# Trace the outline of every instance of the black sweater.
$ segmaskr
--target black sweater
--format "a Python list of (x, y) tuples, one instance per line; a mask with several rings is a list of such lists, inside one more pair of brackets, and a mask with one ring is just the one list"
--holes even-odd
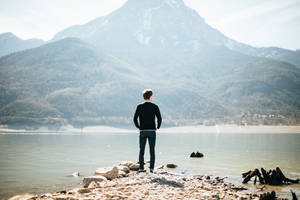
[[(145, 103), (138, 104), (133, 119), (135, 126), (141, 130), (147, 130), (159, 129), (161, 124), (162, 120), (159, 108), (156, 104), (149, 102), (143, 102)], [(157, 118), (157, 126), (156, 128), (155, 121), (155, 115)], [(139, 119), (139, 124), (138, 121), (138, 117)]]

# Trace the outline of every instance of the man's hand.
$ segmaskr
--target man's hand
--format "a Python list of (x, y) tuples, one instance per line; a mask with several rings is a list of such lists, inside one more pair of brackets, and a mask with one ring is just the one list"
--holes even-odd
[(159, 128), (154, 129), (157, 131), (158, 129)]

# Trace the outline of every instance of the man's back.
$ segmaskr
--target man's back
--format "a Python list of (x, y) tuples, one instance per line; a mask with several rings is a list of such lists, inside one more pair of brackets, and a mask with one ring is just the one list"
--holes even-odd
[[(150, 155), (150, 173), (153, 173), (155, 162), (155, 148), (156, 134), (156, 130), (160, 128), (161, 122), (162, 121), (160, 111), (157, 105), (151, 103), (153, 97), (153, 93), (151, 89), (147, 89), (143, 91), (143, 95), (145, 102), (138, 105), (137, 106), (134, 116), (133, 120), (136, 127), (140, 130), (139, 139), (139, 144), (140, 148), (139, 155), (139, 172), (144, 172), (144, 152), (147, 139), (149, 143)], [(157, 117), (157, 128), (155, 122), (155, 121), (155, 117)], [(139, 123), (138, 121), (139, 118)]]
[[(134, 116), (134, 120), (135, 126), (141, 130), (152, 130), (159, 129), (161, 124), (161, 116), (159, 108), (156, 104), (149, 102), (145, 102), (140, 104), (139, 104), (136, 109), (135, 115)], [(157, 118), (157, 126), (156, 128), (155, 120), (155, 115)], [(139, 119), (139, 124), (138, 121), (138, 117)]]

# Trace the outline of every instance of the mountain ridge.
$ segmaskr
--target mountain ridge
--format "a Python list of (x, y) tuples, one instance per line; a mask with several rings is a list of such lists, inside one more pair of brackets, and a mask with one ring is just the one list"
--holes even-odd
[(10, 32), (8, 32), (0, 34), (0, 57), (8, 54), (32, 48), (37, 47), (45, 43), (43, 42), (45, 41), (38, 39), (33, 39), (23, 40), (17, 37), (17, 36)]
[[(173, 20), (179, 20), (182, 18), (186, 17), (185, 24), (188, 24), (194, 21), (194, 24), (190, 26), (184, 26), (173, 30), (169, 26), (168, 29), (172, 34), (188, 30), (190, 32), (181, 34), (190, 39), (185, 42), (188, 47), (192, 46), (195, 48), (200, 48), (201, 43), (208, 41), (210, 44), (224, 46), (230, 49), (247, 55), (261, 57), (267, 57), (288, 62), (297, 66), (300, 66), (299, 52), (280, 48), (275, 49), (272, 47), (267, 47), (261, 48), (255, 47), (238, 42), (227, 37), (217, 30), (207, 25), (202, 17), (194, 10), (186, 6), (183, 1), (175, 1), (176, 3), (180, 2), (180, 8), (176, 7), (176, 9), (169, 9), (165, 8), (162, 12), (169, 13), (175, 12), (169, 18), (167, 14), (163, 16), (168, 20), (168, 25)], [(151, 21), (155, 21), (155, 16), (159, 14), (159, 10), (162, 9), (163, 5), (169, 5), (167, 0), (163, 1), (151, 1), (150, 5), (147, 4), (148, 0), (140, 1), (131, 0), (126, 2), (123, 6), (105, 17), (98, 18), (98, 25), (99, 29), (96, 29), (95, 26), (97, 19), (84, 25), (72, 27), (59, 32), (53, 37), (53, 40), (61, 39), (64, 37), (78, 37), (92, 43), (97, 43), (98, 41), (97, 37), (103, 35), (105, 39), (109, 40), (103, 33), (103, 29), (107, 29), (111, 28), (109, 25), (110, 21), (118, 14), (126, 16), (125, 18), (117, 17), (118, 21), (121, 18), (120, 24), (123, 24), (124, 20), (129, 21), (135, 21), (129, 26), (119, 29), (118, 31), (126, 30), (124, 33), (128, 35), (133, 35), (140, 44), (149, 45), (154, 38), (151, 34)], [(84, 38), (79, 35), (81, 31), (85, 33), (88, 31), (84, 31), (84, 27), (95, 27), (94, 34), (90, 32)], [(176, 35), (169, 37), (156, 38), (156, 43), (162, 43), (162, 39), (166, 45), (168, 40), (172, 40), (172, 37), (179, 37)], [(132, 29), (132, 26), (136, 26), (135, 31), (131, 33), (127, 33), (127, 30)], [(108, 45), (101, 45), (98, 47), (107, 49)], [(127, 37), (125, 40), (133, 40), (131, 36)], [(160, 44), (158, 48), (164, 48), (164, 44)], [(175, 45), (172, 47), (181, 48), (181, 46)], [(153, 5), (160, 6), (153, 9)], [(153, 30), (158, 31), (157, 26)], [(173, 44), (177, 42), (174, 38)], [(130, 13), (128, 11), (130, 10), (135, 12)], [(179, 17), (176, 18), (176, 11)], [(133, 15), (134, 17), (129, 18), (127, 17)], [(140, 20), (144, 21), (139, 24)], [(137, 14), (141, 12), (143, 14)], [(164, 33), (161, 30), (160, 33)]]
[[(26, 118), (31, 126), (37, 125), (38, 126), (49, 121), (56, 126), (60, 126), (66, 123), (74, 123), (73, 125), (85, 124), (90, 125), (94, 123), (117, 123), (125, 125), (130, 123), (131, 113), (135, 108), (135, 104), (139, 102), (140, 92), (147, 87), (156, 88), (157, 100), (164, 111), (163, 114), (166, 124), (172, 124), (174, 120), (180, 120), (185, 116), (189, 118), (197, 118), (207, 116), (220, 116), (228, 112), (223, 106), (202, 96), (197, 92), (188, 89), (180, 85), (173, 85), (174, 89), (170, 88), (169, 83), (158, 80), (154, 82), (149, 76), (139, 74), (128, 64), (112, 56), (100, 53), (91, 45), (79, 39), (71, 38), (67, 38), (62, 40), (46, 44), (40, 47), (19, 52), (0, 58), (0, 76), (5, 75), (13, 78), (0, 80), (1, 99), (0, 106), (1, 119), (0, 123), (4, 123), (18, 127), (20, 122), (26, 123)], [(175, 108), (170, 107), (170, 99), (176, 95), (177, 96), (172, 102)], [(193, 97), (194, 100), (186, 102), (186, 96)], [(29, 112), (26, 110), (28, 106), (35, 110)], [(200, 112), (192, 112), (196, 107)], [(208, 111), (214, 109), (214, 114)], [(178, 91), (183, 95), (177, 95)], [(41, 120), (39, 116), (44, 116)]]
[[(279, 52), (271, 57), (267, 56), (269, 49), (259, 52), (254, 48), (232, 40), (206, 24), (203, 18), (195, 11), (187, 7), (182, 0), (171, 1), (129, 0), (124, 6), (105, 17), (101, 17), (79, 26), (73, 26), (57, 34), (52, 41), (39, 47), (14, 53), (0, 58), (0, 75), (8, 78), (0, 80), (0, 114), (12, 111), (12, 105), (16, 105), (20, 111), (12, 116), (1, 116), (0, 122), (16, 126), (27, 117), (31, 124), (43, 124), (53, 118), (60, 118), (54, 123), (58, 126), (67, 123), (79, 126), (102, 124), (111, 125), (132, 125), (132, 117), (136, 104), (142, 100), (140, 92), (146, 88), (153, 88), (155, 95), (154, 99), (160, 106), (166, 126), (176, 125), (201, 124), (208, 120), (212, 123), (236, 123), (261, 124), (300, 123), (300, 105), (297, 100), (300, 96), (300, 70), (298, 65), (284, 62), (286, 50), (270, 49)], [(29, 115), (24, 104), (36, 109), (36, 119)], [(49, 120), (39, 121), (39, 113), (49, 113)], [(298, 63), (291, 51), (287, 54), (294, 63)], [(282, 61), (274, 59), (284, 53)], [(274, 116), (262, 119), (255, 116), (261, 116)], [(266, 53), (258, 57), (258, 53)]]

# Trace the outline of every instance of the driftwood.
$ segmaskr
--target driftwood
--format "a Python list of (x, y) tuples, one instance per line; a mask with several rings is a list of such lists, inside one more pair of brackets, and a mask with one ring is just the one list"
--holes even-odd
[[(270, 192), (272, 193), (268, 192), (264, 193), (260, 195), (259, 200), (287, 200), (289, 199), (281, 198), (277, 198), (276, 195), (275, 191)], [(292, 200), (298, 200), (295, 193), (291, 190), (292, 196)]]
[(292, 200), (298, 200), (296, 195), (295, 192), (294, 193), (291, 189), (292, 196)]
[(270, 192), (272, 193), (269, 192), (261, 194), (259, 200), (276, 200), (277, 198), (276, 199), (276, 195), (275, 191)]
[(261, 175), (261, 174), (258, 169), (256, 169), (252, 171), (251, 170), (247, 172), (242, 174), (243, 178), (244, 178), (243, 183), (247, 183), (252, 177), (255, 177), (255, 179), (254, 183), (256, 184), (256, 180), (257, 176), (259, 178), (259, 182), (262, 184), (264, 184), (264, 181), (262, 176)]
[(275, 168), (277, 169), (266, 171), (265, 169), (261, 168), (261, 172), (257, 169), (251, 170), (242, 174), (243, 178), (244, 178), (243, 183), (247, 183), (252, 179), (250, 178), (255, 177), (254, 184), (256, 184), (257, 178), (258, 177), (260, 184), (275, 185), (275, 186), (280, 185), (294, 183), (299, 183), (299, 179), (294, 180), (292, 179), (286, 178), (279, 167)]

